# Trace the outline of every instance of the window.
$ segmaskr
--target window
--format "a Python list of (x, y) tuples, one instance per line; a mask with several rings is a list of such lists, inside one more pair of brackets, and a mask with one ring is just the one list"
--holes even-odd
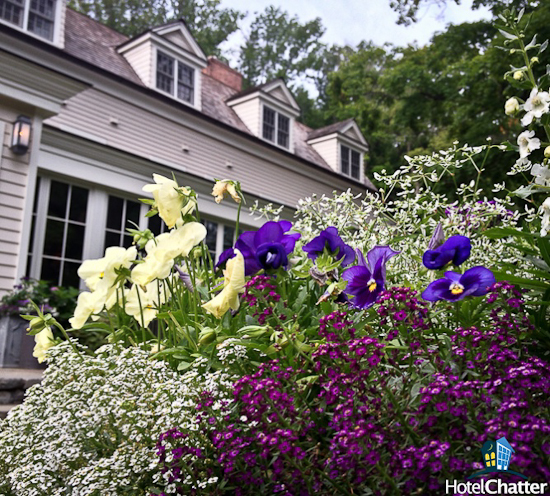
[(289, 148), (290, 136), (290, 119), (285, 116), (266, 106), (263, 106), (263, 130), (262, 135), (264, 139), (275, 143), (284, 148)]
[(341, 170), (342, 174), (349, 176), (355, 179), (360, 180), (360, 153), (345, 146), (341, 144)]
[(56, 12), (56, 0), (0, 0), (0, 19), (15, 25), (48, 40), (53, 41), (54, 35), (54, 27)]
[[(179, 99), (194, 104), (194, 78), (195, 70), (182, 62), (172, 57), (167, 55), (160, 51), (157, 51), (157, 62), (156, 85), (158, 89), (167, 93)], [(175, 80), (175, 74), (177, 74), (177, 78)]]
[(106, 223), (106, 231), (104, 249), (113, 246), (122, 246), (126, 248), (131, 247), (134, 237), (125, 230), (128, 228), (136, 229), (135, 224), (139, 226), (142, 215), (140, 202), (109, 195)]

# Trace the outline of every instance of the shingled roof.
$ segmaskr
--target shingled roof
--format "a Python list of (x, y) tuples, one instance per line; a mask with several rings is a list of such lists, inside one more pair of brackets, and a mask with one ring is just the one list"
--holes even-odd
[[(75, 57), (140, 86), (144, 87), (144, 84), (124, 57), (117, 52), (117, 48), (130, 40), (130, 38), (90, 18), (67, 7), (66, 16), (65, 41), (64, 51)], [(273, 81), (242, 91), (238, 91), (203, 72), (202, 76), (202, 107), (201, 112), (207, 116), (247, 134), (253, 136), (250, 131), (226, 102), (253, 92), (260, 90)], [(307, 142), (313, 135), (320, 136), (333, 128), (337, 130), (346, 125), (351, 119), (314, 131), (304, 124), (295, 121), (293, 130), (295, 142), (294, 154), (301, 159), (309, 162), (323, 169), (333, 171), (325, 161)], [(371, 182), (365, 177), (367, 187), (375, 189)], [(272, 146), (266, 142), (266, 146)]]
[(349, 123), (354, 121), (353, 117), (349, 119), (339, 122), (311, 131), (308, 135), (308, 140), (309, 140), (335, 133), (341, 132), (347, 127)]

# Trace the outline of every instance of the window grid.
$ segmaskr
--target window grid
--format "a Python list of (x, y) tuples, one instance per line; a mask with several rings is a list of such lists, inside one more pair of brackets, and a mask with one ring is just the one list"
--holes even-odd
[(498, 467), (496, 467), (500, 470), (507, 470), (509, 461), (511, 456), (511, 450), (499, 444), (497, 448), (497, 459)]
[(192, 104), (194, 99), (194, 71), (192, 68), (185, 65), (178, 61), (178, 98), (186, 101)]
[(290, 119), (269, 107), (264, 105), (263, 108), (263, 115), (262, 134), (263, 138), (285, 148), (289, 149), (290, 135)]
[[(158, 50), (157, 53), (157, 89), (168, 93), (172, 96), (192, 104), (194, 103), (194, 69), (188, 66), (182, 62)], [(175, 82), (175, 75), (177, 75), (177, 79)]]
[(135, 201), (122, 198), (115, 196), (109, 195), (106, 224), (106, 228), (104, 248), (105, 249), (111, 246), (121, 246), (127, 248), (132, 247), (133, 237), (125, 230), (128, 228), (135, 228), (131, 221), (139, 226), (141, 211), (141, 204)]
[(23, 23), (24, 9), (24, 0), (0, 0), (0, 18), (6, 21), (16, 25), (22, 27)]
[(355, 179), (360, 180), (360, 153), (347, 147), (348, 146), (341, 145), (341, 159), (340, 157), (341, 165), (341, 171), (343, 175), (349, 176)]
[(55, 0), (31, 0), (28, 19), (27, 29), (41, 37), (45, 38), (51, 41), (53, 40), (53, 31), (55, 16)]
[(171, 57), (170, 57), (159, 51), (157, 53), (157, 88), (168, 93), (172, 94), (173, 92), (174, 64), (175, 60)]

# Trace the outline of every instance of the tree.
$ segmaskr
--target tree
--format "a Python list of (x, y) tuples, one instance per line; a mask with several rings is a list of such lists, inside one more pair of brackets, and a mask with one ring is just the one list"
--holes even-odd
[(149, 2), (143, 2), (136, 0), (69, 0), (69, 6), (118, 31), (131, 37), (139, 34), (152, 27), (182, 18), (190, 28), (194, 37), (207, 55), (220, 55), (219, 45), (227, 39), (229, 35), (237, 30), (239, 21), (243, 18), (244, 14), (234, 9), (220, 8), (221, 0), (153, 0)]
[(296, 85), (299, 78), (308, 77), (317, 72), (321, 65), (319, 53), (324, 46), (320, 39), (325, 30), (319, 17), (302, 25), (296, 16), (292, 17), (281, 9), (270, 6), (261, 13), (255, 13), (256, 16), (250, 27), (250, 32), (240, 51), (240, 69), (244, 76), (245, 86), (253, 86), (278, 77), (284, 77), (290, 87)]

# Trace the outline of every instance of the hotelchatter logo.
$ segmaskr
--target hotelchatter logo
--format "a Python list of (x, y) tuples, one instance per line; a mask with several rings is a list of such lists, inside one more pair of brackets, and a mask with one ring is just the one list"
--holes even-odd
[[(543, 495), (548, 487), (548, 483), (527, 482), (527, 477), (522, 474), (509, 469), (512, 456), (515, 451), (504, 436), (496, 441), (488, 440), (481, 448), (484, 469), (473, 474), (467, 478), (467, 482), (451, 481), (446, 480), (446, 494), (489, 495), (513, 494), (518, 495)], [(507, 483), (499, 479), (493, 479), (483, 480), (476, 482), (471, 482), (471, 480), (483, 475), (494, 473), (508, 473), (525, 479), (525, 481), (511, 483)]]

